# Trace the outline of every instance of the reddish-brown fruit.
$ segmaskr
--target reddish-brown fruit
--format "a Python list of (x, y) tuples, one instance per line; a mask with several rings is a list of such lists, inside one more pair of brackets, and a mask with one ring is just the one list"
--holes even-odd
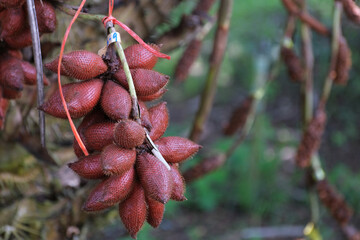
[(189, 182), (199, 178), (210, 172), (214, 171), (220, 167), (224, 164), (226, 160), (226, 156), (223, 154), (220, 154), (204, 159), (201, 162), (189, 169), (183, 174), (183, 176), (186, 182)]
[(150, 108), (149, 111), (150, 120), (152, 124), (152, 128), (149, 134), (150, 138), (154, 141), (161, 137), (164, 134), (169, 123), (169, 113), (166, 106), (166, 102), (162, 102)]
[(181, 58), (177, 64), (174, 75), (177, 82), (183, 82), (187, 78), (191, 68), (193, 64), (196, 60), (199, 55), (201, 48), (202, 44), (202, 40), (193, 39), (189, 44), (183, 54)]
[(7, 8), (17, 8), (22, 6), (25, 2), (25, 0), (0, 0), (0, 7)]
[(173, 182), (173, 186), (172, 190), (171, 199), (177, 201), (182, 201), (186, 200), (186, 197), (184, 196), (185, 190), (185, 184), (184, 179), (181, 174), (179, 170), (177, 165), (173, 164), (175, 165), (171, 165), (171, 173)]
[(144, 190), (141, 185), (137, 182), (135, 182), (134, 187), (132, 192), (126, 200), (119, 204), (119, 214), (122, 221), (125, 227), (131, 236), (132, 238), (136, 239), (136, 235), (143, 225), (146, 219), (147, 213), (147, 206), (146, 204)]
[[(62, 86), (63, 94), (70, 114), (72, 118), (78, 118), (83, 116), (90, 112), (96, 105), (100, 98), (103, 81), (99, 79), (94, 79), (88, 81), (73, 83), (66, 84)], [(51, 115), (55, 117), (62, 118), (67, 118), (61, 99), (59, 91), (55, 91), (49, 98), (40, 108), (42, 110)]]
[(8, 50), (7, 53), (12, 56), (20, 60), (24, 59), (23, 58), (23, 55), (21, 51), (19, 50)]
[(99, 154), (93, 154), (95, 155), (90, 155), (80, 158), (78, 161), (71, 163), (68, 164), (69, 167), (80, 176), (87, 179), (97, 179), (105, 177), (104, 173), (102, 171), (101, 160), (101, 155)]
[[(79, 50), (64, 54), (62, 61), (61, 72), (62, 75), (82, 80), (86, 80), (91, 79), (107, 71), (107, 66), (104, 62), (101, 57), (94, 53), (87, 51), (83, 50)], [(56, 73), (57, 73), (58, 63), (59, 58), (57, 58), (50, 63), (44, 64), (48, 69)]]
[[(24, 83), (28, 85), (36, 85), (37, 83), (36, 69), (33, 65), (26, 61), (21, 61), (21, 66), (23, 70), (24, 76)], [(45, 75), (43, 75), (43, 82), (46, 86), (49, 84), (49, 80), (47, 79)]]
[(6, 116), (6, 114), (8, 107), (8, 100), (1, 97), (2, 93), (1, 94), (2, 90), (1, 85), (0, 87), (0, 130), (3, 129), (4, 125), (4, 121)]
[(121, 148), (113, 144), (111, 144), (104, 148), (101, 154), (101, 163), (104, 174), (109, 175), (120, 175), (125, 172), (129, 170), (132, 166), (133, 168), (136, 158), (136, 151), (133, 149), (127, 149)]
[(17, 99), (21, 97), (22, 95), (22, 91), (20, 90), (16, 90), (8, 88), (4, 88), (3, 91), (3, 97), (7, 99)]
[(353, 210), (349, 207), (342, 196), (331, 186), (327, 180), (322, 180), (317, 183), (317, 190), (320, 201), (327, 207), (334, 219), (342, 225), (346, 225), (349, 221), (353, 214)]
[(4, 91), (7, 89), (18, 91), (22, 91), (23, 87), (24, 74), (20, 64), (21, 60), (18, 59), (7, 54), (5, 55), (0, 56), (0, 85), (2, 85), (4, 89)]
[(83, 206), (83, 210), (91, 212), (92, 211), (98, 211), (103, 210), (120, 202), (126, 198), (131, 191), (133, 187), (134, 181), (134, 177), (135, 173), (134, 168), (132, 168), (122, 175), (115, 175), (108, 178), (97, 185), (92, 191)]
[(157, 228), (160, 224), (162, 220), (165, 208), (165, 206), (164, 204), (150, 198), (146, 198), (146, 200), (148, 207), (148, 212), (147, 221), (152, 227)]
[[(104, 114), (100, 109), (96, 108), (93, 111), (86, 115), (77, 129), (81, 138), (81, 139), (86, 147), (87, 149), (88, 147), (87, 142), (84, 136), (84, 133), (87, 128), (92, 124), (104, 122), (106, 118)], [(77, 157), (79, 158), (83, 156), (84, 156), (84, 154), (74, 136), (73, 147), (74, 151)]]
[(123, 87), (116, 83), (112, 81), (107, 81), (102, 91), (102, 96), (100, 101), (102, 108), (108, 117), (114, 120), (127, 119), (131, 111), (131, 98), (129, 94)]
[(155, 143), (161, 153), (167, 162), (174, 163), (178, 163), (183, 161), (195, 154), (201, 147), (201, 146), (185, 138), (174, 136), (170, 137), (165, 137), (158, 139)]
[(342, 85), (346, 85), (347, 81), (349, 77), (349, 71), (351, 68), (352, 63), (351, 56), (351, 51), (349, 47), (345, 38), (341, 37), (339, 40), (339, 45), (337, 58), (335, 67), (336, 75), (335, 80), (334, 78), (334, 83)]
[(84, 132), (84, 136), (86, 140), (87, 145), (90, 150), (99, 151), (101, 151), (104, 147), (113, 143), (113, 134), (115, 126), (115, 123), (109, 122), (102, 122), (104, 123), (100, 123), (94, 124), (88, 127)]
[(357, 24), (360, 24), (360, 9), (358, 5), (357, 5), (355, 1), (351, 0), (343, 0), (341, 1), (344, 9), (344, 11), (348, 18), (352, 21)]
[(25, 27), (20, 31), (12, 36), (8, 36), (4, 37), (4, 40), (11, 49), (21, 49), (31, 45), (32, 44), (32, 40), (30, 28), (29, 27)]
[(295, 157), (295, 161), (298, 166), (304, 168), (310, 166), (311, 158), (315, 152), (319, 149), (323, 132), (325, 127), (326, 121), (326, 113), (323, 108), (319, 108), (316, 113), (314, 117), (310, 122), (307, 127), (303, 135), (300, 143)]
[(283, 61), (287, 68), (288, 73), (290, 77), (294, 82), (298, 82), (302, 81), (303, 75), (303, 69), (299, 57), (295, 54), (294, 49), (286, 47), (282, 47), (281, 50), (281, 56)]
[(0, 39), (6, 37), (10, 37), (14, 35), (19, 32), (23, 28), (23, 24), (25, 19), (25, 14), (23, 8), (18, 7), (20, 8), (11, 8), (3, 10), (3, 13), (1, 19), (2, 19), (1, 24), (1, 30)]
[[(165, 87), (169, 80), (169, 76), (165, 75), (162, 74), (152, 70), (142, 69), (134, 69), (130, 71), (133, 79), (135, 88), (138, 95), (139, 96), (147, 96), (152, 95), (156, 93), (161, 89)], [(128, 89), (128, 85), (126, 76), (123, 70), (118, 70), (114, 75), (115, 79), (127, 89)]]
[(126, 120), (122, 120), (116, 124), (116, 126), (114, 132), (114, 140), (117, 145), (121, 147), (130, 149), (140, 145), (144, 142), (145, 138), (145, 131), (143, 127), (134, 121), (127, 119)]
[(199, 15), (203, 15), (203, 14), (208, 12), (213, 5), (215, 1), (216, 0), (200, 0), (193, 11), (193, 13), (195, 13)]
[(139, 177), (141, 183), (144, 188), (147, 197), (149, 197), (162, 203), (166, 203), (170, 198), (172, 190), (172, 180), (170, 171), (166, 167), (163, 163), (154, 156), (148, 153), (144, 153), (138, 156), (138, 160), (136, 162), (136, 171)]
[(225, 127), (223, 131), (225, 135), (233, 135), (237, 130), (242, 129), (246, 122), (248, 116), (251, 110), (252, 104), (254, 100), (253, 96), (248, 96), (246, 99), (241, 102), (239, 106), (234, 109), (231, 116), (229, 121)]
[(139, 101), (138, 104), (139, 104), (141, 120), (141, 124), (145, 127), (150, 131), (152, 127), (152, 125), (150, 119), (149, 112), (145, 103), (141, 101)]
[[(143, 46), (139, 44), (135, 44), (129, 47), (128, 47), (124, 50), (125, 54), (130, 69), (136, 68), (151, 69), (156, 65), (158, 58), (153, 54), (143, 47)], [(150, 44), (151, 47), (157, 51), (161, 50), (160, 49), (157, 45), (153, 44)]]
[(138, 96), (138, 99), (145, 102), (148, 101), (152, 101), (158, 99), (160, 99), (167, 91), (167, 90), (165, 87), (161, 89), (156, 93), (151, 95), (145, 96)]
[(56, 15), (54, 7), (48, 2), (44, 1), (35, 1), (35, 5), (36, 13), (40, 33), (50, 33), (54, 31), (56, 27)]

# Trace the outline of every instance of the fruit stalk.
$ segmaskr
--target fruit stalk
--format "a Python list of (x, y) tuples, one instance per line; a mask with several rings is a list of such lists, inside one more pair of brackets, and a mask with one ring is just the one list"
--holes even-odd
[[(141, 124), (140, 115), (139, 109), (137, 96), (132, 76), (131, 75), (130, 69), (126, 59), (124, 51), (120, 43), (121, 42), (115, 42), (115, 46), (117, 54), (119, 57), (121, 61), (125, 75), (126, 75), (127, 81), (129, 88), (129, 92), (131, 97), (132, 103), (132, 114), (134, 119), (140, 124)], [(112, 33), (116, 32), (112, 22), (109, 21), (107, 24), (107, 28), (109, 33)]]

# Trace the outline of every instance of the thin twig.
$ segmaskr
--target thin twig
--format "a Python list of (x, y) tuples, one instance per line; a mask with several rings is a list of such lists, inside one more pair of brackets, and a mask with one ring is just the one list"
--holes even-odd
[[(44, 102), (44, 92), (43, 87), (44, 89), (43, 76), (43, 65), (42, 60), (40, 43), (39, 32), (35, 9), (34, 0), (27, 0), (28, 16), (30, 25), (32, 40), (34, 54), (34, 58), (36, 67), (37, 75), (37, 104), (39, 108)], [(43, 110), (39, 110), (39, 118), (40, 134), (41, 144), (42, 148), (46, 149), (45, 138), (45, 118)]]
[(326, 36), (330, 36), (330, 32), (329, 31), (324, 25), (307, 13), (304, 12), (299, 9), (293, 1), (294, 0), (282, 0), (283, 4), (288, 11), (292, 14), (296, 15), (300, 20), (307, 24), (314, 30), (320, 34)]
[[(89, 20), (95, 20), (102, 21), (103, 18), (107, 16), (99, 14), (93, 14), (83, 13), (81, 12), (78, 17), (82, 19)], [(71, 9), (68, 8), (61, 5), (58, 5), (57, 8), (61, 10), (63, 12), (71, 16), (74, 16), (76, 12), (75, 10)]]
[(211, 111), (215, 94), (216, 92), (219, 69), (220, 69), (223, 58), (227, 44), (228, 34), (230, 22), (232, 11), (233, 0), (222, 0), (219, 10), (219, 16), (218, 25), (214, 42), (212, 55), (210, 61), (210, 67), (207, 75), (207, 79), (205, 88), (202, 95), (200, 106), (195, 118), (192, 130), (190, 135), (190, 139), (196, 142), (200, 139), (205, 124)]
[(336, 76), (335, 68), (336, 66), (336, 62), (338, 54), (339, 42), (341, 35), (341, 21), (342, 3), (338, 1), (335, 1), (335, 5), (333, 23), (333, 33), (332, 38), (331, 53), (331, 57), (329, 71), (326, 79), (324, 85), (323, 89), (320, 103), (321, 105), (325, 105), (330, 95), (331, 90), (333, 82)]

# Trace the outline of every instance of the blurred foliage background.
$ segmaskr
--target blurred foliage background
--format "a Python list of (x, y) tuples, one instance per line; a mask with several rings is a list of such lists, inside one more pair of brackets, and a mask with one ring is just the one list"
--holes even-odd
[[(304, 171), (297, 169), (294, 164), (294, 156), (301, 134), (300, 85), (290, 81), (283, 65), (276, 79), (272, 82), (260, 107), (251, 133), (221, 169), (187, 185), (187, 202), (168, 202), (163, 223), (155, 230), (146, 225), (138, 235), (138, 239), (172, 239), (177, 240), (218, 239), (262, 239), (255, 236), (251, 237), (255, 227), (268, 227), (293, 226), (301, 230), (309, 222), (310, 216), (308, 193), (305, 188)], [(48, 170), (18, 144), (1, 142), (0, 151), (0, 177), (2, 204), (11, 195), (22, 196), (21, 205), (24, 209), (23, 215), (14, 217), (20, 222), (31, 218), (31, 228), (44, 236), (40, 223), (48, 212), (67, 219), (75, 228), (81, 230), (80, 238), (93, 240), (102, 239), (129, 239), (117, 215), (116, 209), (97, 215), (65, 215), (66, 211), (75, 213), (82, 203), (87, 186), (80, 192), (73, 189), (86, 183), (66, 181), (68, 174), (65, 163), (76, 160), (71, 147), (72, 136), (67, 123), (48, 117), (48, 146), (62, 167)], [(234, 2), (227, 50), (221, 69), (215, 103), (201, 143), (204, 147), (199, 154), (182, 166), (184, 170), (199, 161), (200, 157), (218, 151), (225, 151), (234, 139), (222, 137), (222, 129), (232, 110), (255, 86), (256, 79), (269, 69), (277, 55), (287, 15), (280, 1), (247, 0)], [(360, 226), (360, 183), (359, 162), (360, 82), (359, 75), (360, 57), (357, 47), (360, 42), (359, 28), (343, 18), (343, 32), (352, 50), (353, 65), (347, 87), (334, 86), (327, 108), (328, 121), (320, 150), (320, 157), (330, 182), (336, 186), (354, 210), (354, 224)], [(181, 84), (170, 82), (168, 92), (163, 98), (168, 104), (171, 122), (166, 135), (188, 136), (204, 84), (214, 35), (214, 28), (205, 39), (200, 58), (196, 62), (187, 81)], [(96, 52), (105, 43), (103, 27), (98, 23), (80, 21), (72, 32), (67, 49), (86, 49)], [(328, 70), (330, 49), (330, 40), (313, 33), (313, 40), (315, 59), (314, 78), (316, 102), (319, 98), (320, 90)], [(194, 5), (194, 1), (185, 0), (172, 10), (166, 22), (155, 26), (153, 33), (160, 34), (178, 23), (182, 14), (189, 13)], [(332, 0), (308, 0), (309, 12), (326, 25), (331, 27)], [(324, 239), (343, 239), (340, 229), (322, 206), (320, 228)], [(180, 47), (170, 53), (172, 61), (162, 60), (156, 65), (156, 70), (171, 76), (184, 48)], [(70, 16), (58, 15), (59, 33), (47, 38), (60, 40)], [(0, 227), (8, 220), (5, 216), (18, 206), (7, 204), (1, 207)], [(59, 173), (58, 184), (47, 185), (47, 171)], [(7, 181), (5, 172), (25, 176), (17, 181)], [(60, 231), (56, 221), (49, 220), (46, 225), (49, 235), (54, 228)], [(70, 205), (65, 199), (77, 199), (77, 204)], [(299, 43), (300, 38), (298, 29), (295, 35), (295, 43)], [(43, 194), (50, 195), (53, 199), (42, 199)], [(113, 14), (121, 20), (126, 17)], [(125, 44), (131, 44), (125, 36)], [(78, 225), (86, 219), (86, 225)], [(34, 191), (40, 194), (33, 197)], [(211, 13), (217, 13), (214, 7)], [(55, 50), (53, 56), (59, 54)], [(47, 207), (51, 204), (51, 212)]]

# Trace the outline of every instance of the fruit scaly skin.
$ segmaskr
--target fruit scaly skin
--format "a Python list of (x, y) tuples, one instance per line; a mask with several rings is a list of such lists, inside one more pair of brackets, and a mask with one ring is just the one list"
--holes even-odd
[[(95, 79), (82, 82), (71, 83), (63, 85), (63, 94), (70, 114), (72, 118), (79, 118), (84, 116), (90, 112), (94, 108), (98, 102), (100, 98), (101, 90), (103, 85), (103, 81), (99, 79)], [(42, 110), (51, 115), (55, 117), (62, 118), (67, 118), (65, 110), (64, 110), (59, 91), (55, 91), (49, 98), (40, 108)]]
[[(126, 58), (130, 69), (139, 68), (147, 69), (151, 69), (156, 65), (158, 58), (153, 54), (143, 47), (143, 46), (139, 44), (135, 44), (133, 45), (128, 47), (124, 50), (125, 56)], [(157, 51), (161, 50), (160, 49), (157, 45), (153, 44), (150, 44), (151, 47)]]
[(120, 175), (129, 170), (130, 168), (134, 166), (136, 158), (136, 151), (133, 149), (127, 149), (121, 148), (115, 145), (116, 144), (113, 144), (106, 146), (103, 150), (101, 154), (101, 165), (103, 173), (107, 175)]
[(105, 177), (105, 175), (102, 170), (101, 160), (101, 155), (99, 154), (95, 154), (93, 155), (89, 155), (81, 158), (77, 161), (73, 163), (69, 163), (68, 166), (75, 172), (80, 176), (87, 179), (100, 179)]
[[(104, 62), (101, 57), (94, 53), (88, 51), (82, 50), (74, 51), (63, 55), (61, 67), (61, 75), (67, 76), (81, 80), (88, 80), (94, 78), (99, 75), (107, 71), (107, 66)], [(57, 73), (57, 70), (59, 58), (56, 59), (49, 63), (45, 64), (45, 67), (54, 72)]]
[(139, 146), (144, 142), (145, 138), (145, 131), (143, 127), (135, 121), (126, 119), (128, 120), (122, 120), (117, 123), (114, 132), (114, 142), (119, 146), (124, 148), (131, 149), (137, 146)]
[(119, 214), (124, 225), (130, 234), (132, 238), (136, 239), (136, 235), (143, 225), (146, 219), (147, 213), (147, 208), (144, 191), (141, 185), (136, 182), (133, 191), (125, 201), (119, 204)]
[(171, 165), (171, 171), (173, 182), (173, 186), (171, 195), (171, 199), (177, 201), (182, 201), (186, 200), (186, 197), (184, 196), (185, 190), (185, 183), (184, 179), (181, 174), (177, 165), (178, 164), (175, 164)]
[(154, 141), (161, 137), (165, 132), (168, 126), (169, 118), (169, 116), (168, 111), (166, 106), (166, 102), (162, 102), (153, 107), (149, 109), (149, 114), (150, 120), (153, 126), (149, 134), (150, 138)]
[(114, 131), (115, 127), (115, 123), (111, 122), (103, 122), (101, 123), (97, 123), (90, 126), (84, 131), (84, 134), (85, 140), (90, 151), (100, 151), (105, 147), (113, 143), (113, 138), (112, 134)]
[[(24, 75), (24, 83), (28, 85), (35, 85), (37, 84), (37, 80), (36, 69), (33, 65), (26, 61), (21, 61), (21, 65)], [(44, 74), (43, 78), (43, 82), (45, 86), (49, 85), (49, 81)]]
[(160, 224), (162, 220), (165, 209), (165, 204), (159, 202), (151, 198), (146, 198), (146, 200), (148, 207), (148, 214), (147, 221), (152, 227), (157, 228)]
[(159, 139), (154, 142), (163, 156), (167, 162), (172, 163), (178, 163), (183, 161), (195, 154), (201, 147), (201, 146), (195, 143), (188, 139), (180, 137), (174, 136), (170, 136), (172, 137), (164, 137)]
[(122, 201), (127, 198), (128, 194), (130, 193), (132, 189), (134, 184), (134, 180), (135, 172), (134, 167), (129, 170), (121, 175), (112, 176), (104, 180), (95, 187), (91, 192), (87, 200), (83, 206), (83, 210), (90, 212), (95, 211), (100, 211), (105, 209), (116, 204), (117, 203)]
[[(157, 93), (160, 90), (165, 87), (169, 80), (169, 76), (162, 74), (152, 70), (142, 69), (132, 69), (131, 73), (136, 91), (138, 96), (150, 96)], [(129, 89), (126, 76), (123, 70), (119, 70), (114, 75), (114, 77), (124, 88)]]
[(172, 181), (171, 174), (164, 164), (159, 161), (156, 157), (148, 153), (144, 153), (139, 155), (136, 164), (136, 171), (141, 183), (144, 188), (147, 197), (149, 197), (162, 203), (166, 203), (170, 199), (172, 190)]
[(102, 92), (102, 96), (100, 101), (102, 109), (103, 109), (107, 116), (114, 120), (126, 119), (129, 117), (131, 110), (131, 98), (129, 94), (123, 87), (116, 83), (112, 81), (107, 81), (104, 86)]

